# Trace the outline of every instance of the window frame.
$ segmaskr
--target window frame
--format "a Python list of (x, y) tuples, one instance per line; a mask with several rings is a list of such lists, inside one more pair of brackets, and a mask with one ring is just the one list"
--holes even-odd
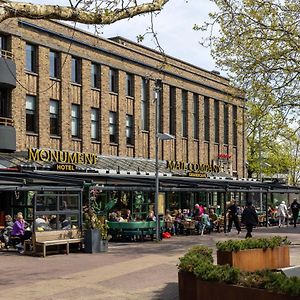
[(141, 129), (144, 130), (148, 131), (149, 129), (149, 105), (150, 93), (150, 89), (149, 80), (145, 78), (142, 78), (141, 89)]
[[(50, 132), (50, 136), (60, 136), (60, 103), (58, 100), (50, 99), (49, 108), (49, 112), (50, 124), (49, 128)], [(55, 102), (56, 109), (55, 107), (55, 112), (51, 112), (51, 103), (54, 104)], [(53, 129), (54, 127), (54, 131)]]
[(172, 86), (170, 86), (169, 89), (169, 130), (170, 134), (175, 135), (176, 131), (176, 87)]
[(134, 120), (133, 116), (134, 115), (126, 114), (126, 144), (129, 145), (134, 145)]
[(220, 105), (219, 101), (215, 99), (214, 102), (214, 142), (218, 144), (219, 142), (220, 144)]
[[(99, 108), (96, 108), (92, 107), (91, 110), (91, 137), (92, 141), (99, 141), (100, 137), (100, 129), (99, 124), (100, 126), (99, 117), (100, 117)], [(95, 115), (92, 113), (95, 112)]]
[(188, 111), (188, 91), (186, 90), (182, 90), (182, 98), (181, 115), (182, 126), (181, 130), (182, 136), (183, 137), (187, 138), (188, 136), (188, 115), (187, 117)]
[[(32, 95), (26, 95), (26, 102), (25, 106), (26, 112), (26, 132), (29, 133), (37, 133), (37, 97)], [(29, 108), (29, 106), (31, 106), (28, 102), (29, 99), (31, 99), (33, 103), (33, 108)]]
[(25, 49), (26, 53), (25, 62), (25, 69), (27, 72), (36, 73), (37, 73), (37, 46), (29, 43), (26, 43)]
[(109, 71), (109, 92), (114, 93), (118, 93), (118, 70), (113, 68), (110, 68)]
[(203, 106), (204, 110), (204, 141), (209, 141), (210, 139), (210, 102), (209, 97), (204, 96)]
[(100, 89), (101, 83), (101, 75), (100, 77), (101, 72), (101, 68), (99, 64), (92, 62), (91, 65), (91, 88), (96, 89)]
[(193, 135), (194, 139), (198, 140), (199, 138), (199, 134), (200, 130), (199, 125), (199, 95), (195, 93), (193, 95)]
[[(50, 50), (49, 53), (49, 74), (50, 78), (59, 79), (60, 79), (61, 74), (60, 73), (60, 56), (59, 52), (58, 52), (54, 50)], [(53, 58), (52, 56), (53, 54)]]
[[(72, 138), (80, 138), (81, 136), (81, 116), (80, 105), (73, 103), (71, 105), (71, 134)], [(76, 111), (74, 110), (76, 107)]]
[(117, 143), (117, 112), (111, 111), (109, 111), (109, 129), (110, 143)]
[(82, 81), (81, 74), (81, 59), (77, 57), (73, 56), (71, 58), (71, 82), (77, 84), (81, 84), (81, 79)]
[(134, 75), (130, 73), (126, 73), (126, 96), (131, 97), (135, 98), (134, 97)]

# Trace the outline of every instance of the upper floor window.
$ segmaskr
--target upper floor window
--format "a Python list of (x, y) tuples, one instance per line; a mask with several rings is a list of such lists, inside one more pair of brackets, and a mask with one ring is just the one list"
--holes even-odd
[(58, 135), (60, 134), (59, 129), (59, 101), (55, 100), (50, 100), (50, 135)]
[(187, 108), (188, 96), (188, 92), (186, 90), (182, 90), (182, 135), (183, 137), (187, 137), (188, 136), (188, 132), (187, 115)]
[(233, 131), (233, 145), (236, 146), (237, 146), (238, 134), (238, 129), (237, 131), (238, 127), (237, 114), (237, 106), (235, 105), (234, 104), (232, 113), (233, 115), (232, 121)]
[(1, 36), (0, 34), (0, 50), (8, 50), (7, 45), (7, 37), (5, 36)]
[(215, 143), (219, 143), (219, 133), (220, 129), (219, 131), (220, 126), (219, 121), (220, 116), (219, 111), (219, 102), (218, 100), (214, 100), (214, 132), (215, 130), (214, 135)]
[(127, 114), (126, 117), (126, 141), (128, 145), (133, 145), (133, 134), (134, 130), (133, 121), (133, 116)]
[(110, 68), (109, 73), (109, 80), (110, 88), (110, 92), (118, 93), (118, 71), (115, 69)]
[(92, 63), (91, 66), (91, 87), (94, 88), (100, 89), (100, 65), (96, 64), (97, 63)]
[(36, 133), (37, 131), (37, 121), (36, 102), (36, 98), (35, 96), (27, 95), (26, 98), (26, 131)]
[(50, 77), (52, 78), (56, 78), (57, 80), (60, 76), (60, 60), (59, 53), (51, 50), (49, 54), (49, 65), (50, 71), (49, 69)]
[(164, 118), (163, 113), (163, 100), (164, 102), (163, 95), (163, 85), (162, 80), (158, 79), (155, 83), (155, 98), (158, 117), (158, 132), (162, 133), (163, 131), (163, 122)]
[(115, 143), (117, 142), (117, 113), (115, 112), (110, 111), (109, 114), (109, 126), (110, 142)]
[(72, 119), (71, 124), (71, 131), (72, 137), (80, 138), (80, 106), (76, 104), (72, 104), (71, 111), (71, 115)]
[(176, 88), (172, 86), (170, 86), (169, 95), (169, 130), (170, 134), (175, 135), (176, 127)]
[(194, 139), (199, 139), (199, 95), (197, 94), (193, 94), (193, 135)]
[(99, 109), (95, 108), (92, 108), (91, 111), (91, 139), (94, 140), (99, 140)]
[(148, 130), (149, 128), (149, 122), (148, 118), (149, 114), (149, 82), (147, 79), (143, 78), (142, 80), (141, 93), (141, 129), (144, 130)]
[(80, 84), (81, 82), (81, 62), (79, 58), (73, 57), (72, 56), (71, 63), (71, 80), (73, 83), (77, 83)]
[(229, 118), (228, 120), (229, 116), (228, 105), (226, 102), (224, 105), (224, 144), (228, 144), (229, 142)]
[(35, 46), (31, 44), (26, 44), (26, 71), (32, 72), (35, 73), (37, 72), (37, 50), (36, 46)]
[(10, 106), (11, 108), (11, 96), (10, 92), (6, 89), (0, 89), (0, 117), (10, 117), (11, 115)]
[(131, 74), (127, 73), (126, 76), (126, 95), (132, 97), (134, 97), (134, 78), (133, 74)]
[(208, 97), (204, 97), (204, 139), (205, 141), (209, 141), (210, 139), (210, 108), (209, 99)]

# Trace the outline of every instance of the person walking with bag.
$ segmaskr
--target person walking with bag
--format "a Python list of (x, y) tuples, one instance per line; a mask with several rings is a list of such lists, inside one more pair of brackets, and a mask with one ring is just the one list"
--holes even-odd
[(251, 238), (252, 236), (253, 227), (258, 225), (258, 216), (256, 212), (254, 207), (253, 207), (251, 202), (248, 202), (246, 205), (245, 209), (243, 210), (241, 222), (245, 225), (247, 232), (245, 238)]
[(298, 203), (296, 197), (291, 205), (291, 209), (293, 216), (293, 222), (295, 228), (296, 226), (298, 217), (300, 208), (300, 204)]

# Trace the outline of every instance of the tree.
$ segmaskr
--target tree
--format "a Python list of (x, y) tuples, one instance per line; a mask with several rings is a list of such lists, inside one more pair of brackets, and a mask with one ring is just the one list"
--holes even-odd
[(52, 19), (68, 21), (75, 21), (79, 23), (99, 25), (111, 24), (119, 20), (130, 18), (139, 15), (152, 12), (160, 11), (169, 0), (154, 0), (150, 1), (132, 0), (69, 0), (70, 6), (52, 5), (37, 5), (29, 3), (18, 2), (9, 0), (0, 0), (0, 22), (10, 18), (19, 17), (24, 17), (34, 19)]

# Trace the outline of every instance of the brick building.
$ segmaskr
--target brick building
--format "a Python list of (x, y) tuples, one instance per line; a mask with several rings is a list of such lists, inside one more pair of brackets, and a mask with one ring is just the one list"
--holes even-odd
[[(230, 88), (228, 80), (217, 73), (205, 70), (120, 37), (105, 39), (61, 23), (43, 20), (11, 19), (0, 24), (0, 47), (1, 51), (0, 64), (0, 118), (1, 152), (11, 152), (25, 165), (30, 164), (23, 156), (28, 149), (48, 149), (82, 153), (90, 153), (97, 154), (98, 158), (95, 169), (122, 172), (154, 172), (156, 119), (155, 109), (158, 100), (159, 122), (158, 132), (171, 134), (176, 138), (172, 140), (159, 140), (159, 157), (160, 171), (167, 173), (185, 172), (192, 165), (190, 171), (200, 172), (207, 176), (220, 176), (232, 178), (243, 178), (246, 173), (246, 150), (244, 128), (245, 99), (242, 94)], [(46, 165), (43, 151), (41, 167)], [(38, 162), (34, 162), (34, 167), (39, 166)], [(50, 162), (46, 167), (51, 168)], [(165, 161), (169, 161), (168, 168)]]

